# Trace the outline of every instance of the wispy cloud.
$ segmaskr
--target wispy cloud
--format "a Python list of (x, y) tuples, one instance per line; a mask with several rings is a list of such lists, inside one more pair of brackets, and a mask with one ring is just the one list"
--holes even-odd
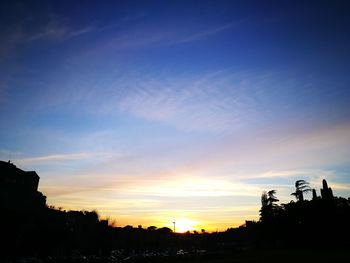
[(319, 184), (320, 180), (320, 179), (327, 178), (332, 178), (335, 176), (335, 172), (330, 170), (314, 169), (307, 169), (301, 170), (280, 170), (268, 171), (257, 174), (246, 176), (250, 179), (255, 179), (259, 178), (264, 179), (285, 178), (296, 177), (305, 177), (312, 178), (313, 181), (317, 181)]
[[(235, 72), (223, 70), (190, 77), (183, 75), (176, 78), (162, 75), (155, 77), (136, 74), (125, 75), (114, 74), (111, 78), (92, 85), (88, 74), (84, 74), (83, 79), (65, 79), (63, 83), (57, 83), (40, 95), (40, 102), (35, 106), (45, 109), (54, 105), (68, 107), (76, 107), (80, 111), (85, 110), (92, 114), (127, 114), (150, 121), (158, 122), (169, 125), (181, 130), (192, 131), (201, 131), (224, 132), (237, 129), (251, 122), (256, 114), (260, 115), (262, 121), (265, 117), (258, 107), (261, 107), (261, 101), (267, 100), (262, 90), (272, 83), (265, 80), (265, 74), (260, 74), (245, 72)], [(105, 92), (100, 92), (102, 87)]]
[[(68, 107), (78, 111), (85, 110), (92, 114), (125, 114), (175, 127), (180, 130), (191, 131), (202, 131), (222, 133), (241, 129), (242, 127), (257, 126), (262, 123), (283, 122), (286, 118), (290, 119), (297, 118), (302, 122), (314, 117), (318, 110), (323, 110), (318, 106), (314, 108), (315, 112), (310, 112), (304, 98), (312, 98), (317, 97), (318, 89), (308, 81), (297, 81), (292, 74), (279, 71), (235, 71), (231, 69), (226, 69), (189, 76), (184, 74), (175, 77), (161, 72), (156, 76), (144, 74), (135, 70), (131, 73), (126, 73), (122, 70), (114, 71), (110, 74), (96, 81), (93, 71), (82, 71), (81, 76), (72, 78), (68, 77), (61, 82), (56, 83), (44, 93), (40, 95), (40, 101), (37, 105), (45, 104), (43, 108), (54, 105)], [(318, 119), (323, 119), (326, 115), (319, 115)]]
[(231, 23), (215, 27), (198, 30), (194, 30), (188, 29), (184, 32), (180, 32), (172, 28), (162, 28), (162, 30), (155, 28), (142, 27), (140, 28), (133, 28), (132, 30), (119, 33), (116, 37), (112, 38), (108, 43), (108, 48), (121, 49), (131, 49), (148, 47), (151, 48), (162, 46), (168, 46), (180, 44), (184, 44), (196, 41), (201, 41), (209, 39), (219, 34), (232, 29), (242, 22), (240, 21), (236, 23)]
[[(87, 33), (92, 31), (100, 33), (100, 41), (95, 42), (95, 46), (89, 48), (83, 52), (91, 56), (96, 53), (99, 56), (106, 53), (119, 53), (129, 49), (134, 50), (146, 48), (150, 48), (169, 47), (180, 44), (184, 44), (196, 41), (203, 41), (209, 39), (234, 28), (246, 20), (244, 20), (223, 25), (212, 26), (208, 28), (203, 27), (199, 29), (187, 28), (179, 30), (178, 27), (162, 25), (163, 26), (154, 26), (140, 23), (135, 25), (133, 24), (134, 20), (138, 20), (143, 18), (146, 14), (141, 14), (138, 16), (122, 19), (118, 23), (102, 26), (95, 25), (86, 27), (90, 30), (87, 32), (83, 29), (76, 32)], [(65, 37), (75, 36), (74, 32), (71, 32), (69, 28), (56, 28), (54, 23), (51, 29), (43, 31), (43, 36), (56, 32), (59, 37), (61, 33)]]
[(81, 153), (77, 153), (59, 154), (54, 154), (41, 156), (25, 158), (16, 158), (16, 162), (20, 164), (26, 165), (33, 164), (41, 164), (51, 162), (63, 162), (80, 160), (84, 160), (98, 158), (105, 158), (106, 156), (110, 156), (110, 153), (90, 153), (85, 152)]
[(64, 40), (75, 37), (92, 32), (96, 28), (92, 25), (88, 25), (76, 27), (72, 27), (67, 21), (56, 16), (51, 15), (49, 20), (44, 24), (40, 27), (36, 28), (32, 33), (24, 35), (26, 41), (52, 40), (60, 40), (58, 41)]
[(4, 53), (8, 53), (12, 50), (34, 41), (44, 41), (48, 40), (59, 41), (67, 40), (76, 37), (95, 31), (96, 29), (95, 24), (73, 26), (68, 20), (50, 13), (45, 20), (45, 16), (39, 17), (37, 22), (35, 25), (31, 20), (30, 15), (14, 22), (1, 31), (0, 33), (5, 40), (0, 45), (0, 54)]
[(137, 184), (132, 188), (125, 190), (130, 194), (138, 194), (154, 196), (171, 197), (181, 197), (185, 196), (189, 197), (193, 197), (197, 196), (202, 197), (229, 196), (256, 196), (256, 193), (259, 192), (258, 188), (252, 185), (242, 184), (238, 182), (232, 182), (218, 178), (216, 179), (190, 177), (182, 178), (177, 177), (176, 180), (163, 179), (155, 183), (145, 181), (141, 184)]
[[(269, 95), (263, 91), (266, 89), (275, 89), (276, 82), (281, 76), (252, 72), (233, 72), (229, 70), (224, 70), (193, 78), (189, 78), (163, 79), (159, 76), (157, 80), (133, 80), (134, 86), (127, 95), (118, 102), (116, 107), (123, 112), (126, 112), (145, 119), (167, 123), (181, 129), (190, 130), (225, 131), (230, 130), (234, 130), (248, 124), (252, 124), (251, 120), (263, 120), (270, 115), (262, 111), (273, 98), (269, 97), (275, 94)], [(290, 88), (287, 80), (280, 79), (279, 85), (285, 84), (286, 89)], [(272, 108), (276, 105), (268, 105)], [(287, 103), (284, 107), (288, 107)]]
[(231, 23), (229, 24), (228, 24), (200, 32), (196, 32), (192, 34), (179, 39), (179, 40), (174, 41), (174, 43), (179, 44), (186, 43), (194, 41), (204, 40), (209, 38), (224, 31), (231, 29), (235, 26), (237, 25), (232, 23)]

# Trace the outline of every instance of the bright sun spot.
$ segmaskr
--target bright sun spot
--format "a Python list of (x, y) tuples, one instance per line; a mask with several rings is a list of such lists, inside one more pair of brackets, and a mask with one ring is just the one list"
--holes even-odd
[(184, 233), (184, 232), (196, 230), (196, 225), (199, 223), (195, 221), (190, 219), (185, 218), (181, 218), (176, 220), (175, 221), (175, 231), (177, 232)]

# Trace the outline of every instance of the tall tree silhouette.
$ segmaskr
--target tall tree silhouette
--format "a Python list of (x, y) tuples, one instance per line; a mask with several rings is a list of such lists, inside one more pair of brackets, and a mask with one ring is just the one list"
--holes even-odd
[(327, 181), (324, 178), (322, 182), (323, 188), (321, 190), (321, 195), (322, 199), (329, 201), (334, 199), (333, 193), (331, 187), (328, 187)]
[(312, 189), (310, 187), (308, 182), (304, 180), (297, 180), (295, 183), (296, 191), (291, 194), (292, 195), (296, 197), (297, 201), (304, 201), (304, 193), (307, 193), (312, 191)]
[(261, 202), (262, 206), (260, 212), (260, 220), (263, 221), (269, 221), (274, 217), (278, 207), (275, 203), (279, 201), (275, 195), (276, 194), (276, 190), (271, 190), (266, 193), (265, 191), (264, 191), (261, 196)]

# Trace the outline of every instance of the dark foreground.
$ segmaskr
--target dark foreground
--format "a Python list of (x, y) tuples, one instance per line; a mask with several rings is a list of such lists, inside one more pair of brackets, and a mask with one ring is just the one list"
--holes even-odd
[(350, 262), (350, 254), (348, 250), (344, 249), (284, 249), (282, 250), (251, 250), (220, 253), (214, 253), (175, 255), (170, 256), (166, 255), (148, 253), (140, 255), (136, 255), (124, 257), (112, 256), (103, 257), (91, 256), (88, 257), (75, 255), (70, 257), (60, 257), (37, 258), (33, 257), (29, 258), (5, 259), (0, 259), (0, 262), (9, 263), (92, 263), (115, 263), (120, 262), (141, 263), (160, 262), (183, 263), (187, 262), (220, 263), (232, 262), (237, 263), (253, 263), (257, 262), (261, 263), (268, 262), (299, 263), (310, 262), (334, 262), (338, 263), (342, 262), (346, 263)]
[[(261, 194), (260, 221), (249, 221), (237, 228), (229, 228), (223, 232), (208, 233), (204, 230), (177, 234), (167, 227), (158, 228), (152, 225), (146, 228), (139, 226), (114, 227), (106, 220), (100, 220), (97, 211), (67, 211), (47, 206), (45, 196), (38, 190), (39, 176), (33, 171), (25, 172), (9, 162), (0, 161), (0, 184), (3, 188), (0, 192), (0, 248), (0, 263), (85, 263), (152, 262), (260, 262), (278, 263), (291, 262), (295, 263), (310, 262), (350, 262), (350, 198), (335, 197), (326, 180), (322, 180), (321, 196), (317, 195), (316, 189), (312, 189), (305, 180), (297, 180), (295, 184), (296, 189), (292, 194), (298, 200), (279, 205), (275, 189)], [(312, 200), (305, 200), (303, 194), (308, 191), (313, 193)]]

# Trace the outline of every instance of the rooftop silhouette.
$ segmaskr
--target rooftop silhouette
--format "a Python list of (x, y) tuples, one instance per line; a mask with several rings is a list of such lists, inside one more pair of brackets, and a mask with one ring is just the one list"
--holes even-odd
[(18, 168), (12, 163), (9, 160), (8, 162), (0, 161), (0, 168), (1, 174), (0, 181), (1, 189), (0, 193), (1, 205), (2, 208), (24, 210), (39, 209), (45, 207), (46, 203), (46, 197), (42, 193), (38, 191), (38, 187), (40, 178), (35, 171), (24, 171)]

